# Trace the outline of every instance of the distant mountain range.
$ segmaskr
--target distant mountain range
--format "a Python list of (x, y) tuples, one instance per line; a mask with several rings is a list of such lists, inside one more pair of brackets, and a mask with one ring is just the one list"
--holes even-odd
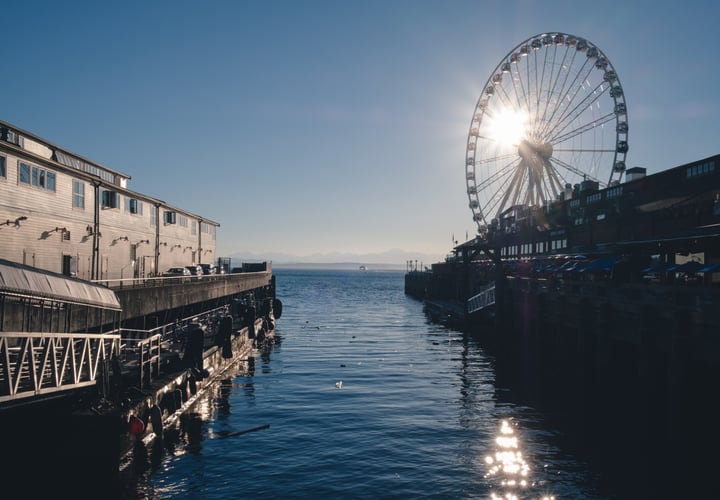
[(434, 263), (444, 260), (445, 255), (436, 255), (420, 253), (413, 253), (395, 249), (380, 253), (368, 254), (355, 254), (335, 252), (313, 254), (301, 256), (277, 252), (269, 252), (263, 255), (250, 252), (235, 252), (229, 256), (232, 260), (232, 266), (244, 262), (272, 261), (274, 267), (313, 267), (353, 269), (358, 269), (360, 265), (365, 265), (369, 269), (406, 269), (409, 261), (418, 266), (429, 266)]

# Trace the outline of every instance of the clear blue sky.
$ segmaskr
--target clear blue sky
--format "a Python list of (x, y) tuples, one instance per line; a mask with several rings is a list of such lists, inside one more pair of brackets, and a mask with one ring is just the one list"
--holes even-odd
[(700, 1), (569, 2), (565, 1), (429, 1), (421, 0), (315, 1), (39, 1), (7, 2), (0, 14), (3, 40), (1, 118), (83, 156), (132, 176), (129, 187), (219, 222), (218, 255), (282, 253), (303, 256), (336, 252), (366, 254), (398, 249), (439, 260), (452, 248), (451, 237), (461, 240), (475, 229), (466, 194), (464, 162), (467, 131), (477, 98), (496, 65), (520, 42), (541, 32), (557, 31), (585, 37), (606, 53), (624, 86), (630, 124), (628, 166), (645, 166), (650, 173), (719, 153), (719, 66), (716, 61), (719, 3)]

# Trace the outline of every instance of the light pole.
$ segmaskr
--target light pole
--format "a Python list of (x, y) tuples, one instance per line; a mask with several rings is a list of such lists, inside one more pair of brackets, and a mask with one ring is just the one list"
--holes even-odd
[[(134, 268), (136, 262), (134, 258), (129, 264), (121, 268), (121, 272), (120, 281), (121, 279), (120, 287), (122, 287), (123, 283), (123, 277), (124, 269), (131, 266)], [(133, 275), (134, 277), (134, 272)]]

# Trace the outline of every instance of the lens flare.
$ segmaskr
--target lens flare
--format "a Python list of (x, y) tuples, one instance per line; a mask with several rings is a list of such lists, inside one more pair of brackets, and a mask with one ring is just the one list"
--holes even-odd
[(528, 113), (522, 110), (508, 109), (504, 109), (491, 118), (491, 138), (501, 144), (508, 146), (518, 145), (525, 136), (528, 119)]

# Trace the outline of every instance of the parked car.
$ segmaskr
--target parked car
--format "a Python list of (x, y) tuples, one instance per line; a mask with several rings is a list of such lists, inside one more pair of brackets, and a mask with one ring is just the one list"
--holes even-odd
[(182, 267), (174, 267), (170, 268), (162, 274), (165, 277), (177, 277), (190, 276), (191, 274), (189, 269)]
[(211, 264), (201, 264), (198, 266), (202, 269), (202, 274), (209, 275), (216, 274), (216, 266)]
[(195, 276), (201, 276), (203, 273), (202, 268), (198, 265), (193, 265), (189, 266), (185, 266), (185, 268), (189, 271), (190, 275)]

